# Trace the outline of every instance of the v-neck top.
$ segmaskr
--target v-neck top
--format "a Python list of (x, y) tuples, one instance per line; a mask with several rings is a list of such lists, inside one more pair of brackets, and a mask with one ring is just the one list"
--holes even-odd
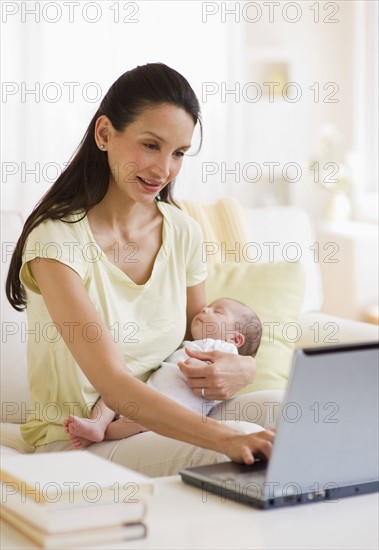
[[(28, 335), (28, 376), (31, 402), (29, 408), (32, 412), (21, 429), (24, 439), (30, 444), (36, 446), (68, 438), (61, 425), (69, 413), (88, 418), (99, 396), (81, 370), (52, 322), (37, 284), (30, 272), (28, 262), (37, 257), (49, 258), (62, 262), (78, 273), (103, 322), (109, 329), (116, 344), (120, 345), (129, 373), (145, 382), (150, 373), (182, 343), (186, 327), (186, 288), (204, 281), (207, 273), (205, 263), (202, 259), (202, 238), (200, 228), (196, 221), (174, 206), (158, 201), (157, 205), (163, 216), (162, 235), (162, 244), (155, 259), (151, 274), (146, 283), (139, 285), (132, 280), (118, 267), (112, 263), (94, 239), (87, 217), (80, 212), (67, 217), (66, 221), (49, 219), (37, 226), (28, 236), (23, 252), (20, 279), (25, 288), (27, 297)], [(97, 338), (96, 325), (88, 328), (88, 338)]]

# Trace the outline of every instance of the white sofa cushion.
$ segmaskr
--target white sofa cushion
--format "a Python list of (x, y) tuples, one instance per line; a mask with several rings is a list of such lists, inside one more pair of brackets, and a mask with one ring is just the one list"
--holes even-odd
[(320, 310), (323, 300), (321, 275), (319, 266), (316, 261), (317, 257), (314, 250), (315, 240), (314, 232), (309, 219), (305, 211), (298, 207), (282, 206), (280, 207), (271, 207), (246, 209), (246, 215), (247, 235), (249, 243), (256, 243), (256, 250), (253, 246), (249, 252), (250, 256), (254, 261), (260, 252), (259, 262), (277, 262), (299, 260), (305, 269), (306, 283), (301, 313)]

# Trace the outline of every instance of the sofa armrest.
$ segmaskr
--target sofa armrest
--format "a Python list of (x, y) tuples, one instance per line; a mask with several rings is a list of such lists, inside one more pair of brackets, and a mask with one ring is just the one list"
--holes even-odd
[(346, 319), (325, 314), (318, 312), (313, 312), (302, 315), (299, 321), (301, 338), (296, 342), (296, 348), (307, 347), (318, 347), (346, 343), (363, 342), (378, 341), (379, 337), (379, 328), (377, 325)]

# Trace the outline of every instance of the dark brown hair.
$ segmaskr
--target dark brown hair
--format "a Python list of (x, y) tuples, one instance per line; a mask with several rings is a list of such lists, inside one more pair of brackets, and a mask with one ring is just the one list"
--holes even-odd
[[(19, 273), (22, 263), (22, 253), (27, 237), (35, 227), (47, 219), (58, 219), (63, 221), (66, 216), (75, 212), (83, 212), (83, 218), (92, 207), (103, 199), (108, 189), (110, 172), (107, 156), (97, 146), (94, 137), (96, 120), (102, 115), (107, 115), (116, 131), (121, 132), (140, 115), (143, 110), (151, 105), (170, 104), (181, 108), (191, 115), (195, 124), (200, 123), (200, 147), (202, 139), (202, 130), (199, 101), (187, 80), (175, 70), (161, 63), (150, 63), (126, 72), (111, 86), (91, 121), (83, 138), (71, 161), (56, 181), (36, 206), (26, 221), (12, 257), (6, 283), (6, 292), (8, 300), (16, 310), (21, 311), (26, 307), (26, 294), (19, 278)], [(172, 195), (174, 180), (161, 191), (159, 199), (166, 202), (175, 204)]]
[(234, 302), (243, 306), (240, 311), (236, 316), (236, 329), (238, 326), (238, 331), (245, 337), (245, 341), (243, 345), (238, 348), (238, 354), (246, 356), (255, 356), (260, 346), (262, 333), (262, 324), (260, 319), (256, 313), (248, 306), (244, 303), (238, 300), (229, 298), (223, 298), (225, 299)]

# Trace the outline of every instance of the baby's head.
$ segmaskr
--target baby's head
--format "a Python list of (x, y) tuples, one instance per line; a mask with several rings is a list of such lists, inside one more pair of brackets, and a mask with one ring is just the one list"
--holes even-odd
[(204, 307), (193, 319), (191, 325), (191, 333), (194, 340), (199, 340), (209, 338), (222, 340), (233, 343), (238, 349), (239, 355), (255, 355), (259, 347), (262, 333), (262, 325), (257, 315), (246, 305), (236, 300), (228, 298), (223, 298), (216, 300), (209, 305)]

